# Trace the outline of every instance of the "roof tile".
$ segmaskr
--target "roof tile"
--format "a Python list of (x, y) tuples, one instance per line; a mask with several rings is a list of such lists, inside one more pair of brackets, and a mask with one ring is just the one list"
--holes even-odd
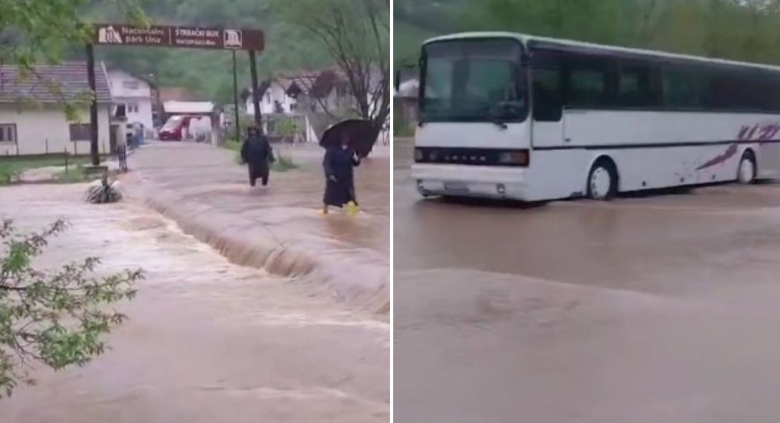
[[(10, 103), (27, 100), (36, 101), (42, 103), (57, 103), (65, 99), (74, 100), (89, 91), (87, 72), (87, 66), (85, 62), (66, 62), (56, 65), (37, 65), (27, 79), (22, 80), (19, 67), (6, 65), (0, 67), (0, 103)], [(95, 70), (97, 98), (98, 102), (104, 104), (112, 102), (108, 80), (103, 65), (98, 63)]]

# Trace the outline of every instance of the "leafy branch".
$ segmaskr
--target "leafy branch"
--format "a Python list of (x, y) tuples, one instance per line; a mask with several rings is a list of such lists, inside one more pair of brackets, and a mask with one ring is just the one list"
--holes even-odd
[[(62, 88), (58, 83), (42, 78), (35, 69), (40, 64), (58, 64), (70, 47), (77, 46), (84, 46), (91, 41), (93, 34), (92, 22), (86, 21), (84, 10), (94, 5), (94, 0), (0, 0), (0, 96), (7, 87), (36, 77), (36, 82), (42, 83), (62, 104), (69, 119), (74, 120), (78, 109), (91, 101), (95, 93), (87, 92), (74, 98), (64, 97)], [(132, 22), (140, 24), (147, 24), (145, 15), (135, 0), (107, 0), (111, 5), (115, 7)], [(27, 98), (24, 93), (12, 93), (19, 107), (24, 108), (34, 104), (33, 99)], [(13, 66), (12, 72), (13, 80), (4, 77), (2, 68), (9, 65)]]
[(28, 372), (31, 361), (40, 362), (56, 370), (73, 365), (82, 366), (107, 349), (103, 336), (125, 320), (126, 316), (112, 308), (117, 303), (134, 298), (136, 291), (132, 285), (144, 277), (142, 270), (127, 271), (106, 276), (96, 276), (95, 271), (101, 260), (92, 257), (79, 262), (73, 262), (53, 271), (41, 271), (33, 267), (34, 259), (42, 254), (50, 239), (67, 229), (67, 224), (60, 219), (40, 232), (23, 235), (18, 234), (12, 221), (4, 220), (0, 226), (0, 389), (9, 397), (18, 383), (34, 383)]
[(377, 134), (388, 119), (390, 111), (389, 20), (389, 2), (385, 0), (302, 0), (293, 4), (283, 0), (277, 0), (277, 10), (320, 42), (336, 64), (347, 83), (349, 93), (353, 101), (351, 107), (358, 116), (373, 123)]

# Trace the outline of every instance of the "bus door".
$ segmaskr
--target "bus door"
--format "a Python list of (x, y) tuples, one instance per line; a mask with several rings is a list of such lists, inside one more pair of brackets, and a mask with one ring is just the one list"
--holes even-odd
[(563, 76), (559, 53), (549, 50), (538, 49), (534, 51), (531, 61), (530, 81), (532, 96), (532, 115), (533, 119), (532, 134), (532, 147), (558, 147), (564, 145), (563, 102)]

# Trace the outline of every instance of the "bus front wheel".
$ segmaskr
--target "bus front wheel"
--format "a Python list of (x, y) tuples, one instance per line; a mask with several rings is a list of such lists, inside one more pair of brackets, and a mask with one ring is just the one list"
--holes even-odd
[(741, 184), (746, 184), (744, 185), (752, 184), (755, 180), (757, 172), (756, 171), (756, 163), (755, 158), (751, 150), (747, 150), (743, 155), (740, 161), (737, 176), (737, 181)]
[(604, 201), (611, 199), (617, 193), (617, 172), (613, 163), (607, 159), (600, 159), (594, 164), (589, 173), (587, 184), (587, 197), (590, 199)]

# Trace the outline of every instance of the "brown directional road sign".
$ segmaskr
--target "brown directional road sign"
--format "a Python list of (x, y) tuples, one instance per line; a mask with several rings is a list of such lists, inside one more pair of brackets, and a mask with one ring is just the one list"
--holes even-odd
[(147, 28), (122, 24), (102, 24), (94, 24), (93, 44), (101, 45), (153, 46), (204, 49), (247, 50), (260, 52), (264, 50), (264, 35), (261, 30), (245, 29), (213, 28), (188, 27), (180, 26), (165, 26), (155, 25)]

